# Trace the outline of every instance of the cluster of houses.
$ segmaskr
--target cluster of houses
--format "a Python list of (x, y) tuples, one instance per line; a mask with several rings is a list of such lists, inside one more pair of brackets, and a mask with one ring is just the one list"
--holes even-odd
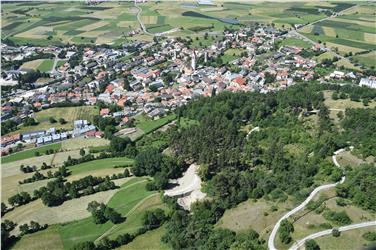
[[(121, 111), (110, 112), (108, 108), (100, 109), (100, 115), (121, 118), (121, 125), (127, 124), (132, 116), (143, 113), (153, 119), (158, 119), (169, 111), (185, 104), (191, 100), (200, 96), (209, 96), (224, 91), (251, 91), (268, 92), (285, 88), (299, 81), (308, 81), (318, 78), (315, 69), (317, 63), (311, 58), (307, 58), (302, 55), (302, 49), (294, 46), (276, 46), (284, 37), (284, 33), (270, 26), (244, 27), (238, 30), (225, 30), (220, 37), (208, 37), (213, 43), (209, 46), (194, 49), (186, 39), (172, 38), (149, 42), (134, 41), (124, 44), (122, 48), (113, 48), (101, 46), (93, 46), (84, 48), (71, 45), (64, 48), (51, 47), (34, 47), (30, 46), (14, 47), (1, 44), (4, 60), (23, 60), (38, 53), (64, 54), (66, 63), (50, 71), (50, 80), (41, 85), (31, 83), (28, 89), (13, 89), (3, 96), (2, 109), (2, 122), (10, 120), (19, 125), (34, 112), (64, 104), (96, 105), (100, 102), (106, 105), (117, 105)], [(35, 138), (37, 145), (71, 137), (81, 136), (88, 133), (92, 136), (101, 136), (94, 126), (77, 120), (74, 125), (74, 130), (65, 134), (45, 131)], [(2, 85), (10, 84), (21, 74), (28, 73), (24, 68), (12, 69), (2, 71), (1, 80)], [(342, 80), (346, 79), (359, 80), (360, 76), (350, 72), (335, 71), (321, 80)], [(361, 79), (360, 85), (375, 87), (375, 77)], [(232, 51), (239, 53), (231, 60), (223, 64), (225, 58)], [(14, 138), (7, 137), (3, 140), (5, 145), (11, 143)], [(70, 58), (78, 56), (79, 63), (72, 64)], [(322, 45), (312, 46), (313, 50), (322, 50)]]

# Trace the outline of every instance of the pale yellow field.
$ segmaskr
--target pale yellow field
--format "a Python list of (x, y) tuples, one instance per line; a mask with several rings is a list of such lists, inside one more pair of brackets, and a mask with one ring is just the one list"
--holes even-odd
[(120, 27), (124, 28), (127, 27), (131, 26), (131, 27), (136, 23), (132, 21), (121, 21), (117, 23), (117, 26)]
[(327, 47), (334, 48), (338, 48), (339, 52), (346, 53), (351, 52), (355, 53), (364, 51), (364, 49), (357, 48), (343, 45), (333, 43), (329, 42), (326, 42)]
[(343, 13), (346, 14), (352, 14), (357, 12), (363, 14), (370, 14), (374, 13), (375, 9), (375, 7), (369, 6), (358, 6), (349, 10), (344, 11)]
[(63, 165), (64, 161), (66, 161), (70, 155), (72, 159), (73, 158), (77, 158), (81, 157), (79, 153), (81, 151), (77, 149), (75, 150), (74, 150), (63, 152), (59, 152), (55, 154), (53, 159), (52, 160), (50, 164), (53, 166), (58, 167)]
[(19, 37), (37, 39), (42, 39), (47, 38), (47, 37), (46, 33), (49, 32), (53, 31), (53, 27), (47, 26), (39, 26), (27, 31), (24, 32), (16, 34), (15, 37)]
[(85, 32), (80, 34), (81, 37), (87, 37), (91, 38), (94, 37), (98, 37), (102, 36), (109, 31), (105, 30), (98, 30), (96, 31), (91, 31)]
[[(370, 33), (364, 33), (364, 40), (367, 42), (374, 44), (376, 43), (376, 34)], [(376, 27), (376, 24), (375, 25)]]
[(300, 31), (304, 33), (311, 33), (313, 29), (313, 27), (314, 26), (311, 25), (303, 27)]
[(102, 138), (74, 138), (68, 140), (62, 141), (62, 149), (65, 150), (75, 150), (83, 148), (101, 146), (105, 146), (110, 144), (109, 140)]
[(40, 64), (45, 60), (43, 59), (39, 59), (35, 60), (26, 62), (23, 64), (22, 64), (20, 68), (23, 69), (34, 69), (34, 70), (38, 68)]
[(87, 25), (79, 28), (76, 30), (86, 31), (90, 31), (104, 26), (110, 23), (106, 22), (107, 21), (99, 21), (91, 24), (89, 24)]
[[(239, 232), (247, 230), (252, 228), (258, 232), (262, 237), (266, 238), (265, 236), (270, 232), (274, 225), (278, 220), (281, 216), (293, 207), (290, 202), (279, 203), (274, 203), (269, 201), (261, 200), (254, 202), (252, 200), (248, 200), (239, 204), (234, 208), (227, 210), (219, 221), (216, 226), (223, 228), (227, 228), (234, 231)], [(271, 205), (276, 205), (279, 209), (276, 211), (271, 211)], [(268, 212), (268, 215), (264, 216), (264, 212)]]
[(84, 17), (92, 17), (102, 19), (113, 19), (119, 16), (124, 10), (123, 8), (114, 8), (105, 10), (99, 11), (97, 11), (93, 13), (85, 15), (81, 15)]
[(333, 37), (337, 36), (336, 35), (335, 29), (331, 27), (328, 27), (322, 26), (322, 28), (324, 31), (325, 35)]
[(335, 62), (336, 65), (340, 67), (341, 66), (343, 66), (348, 69), (353, 70), (361, 71), (361, 68), (352, 64), (349, 60), (345, 58), (346, 59), (342, 58), (344, 59), (340, 59), (339, 61)]
[[(120, 190), (118, 189), (95, 193), (91, 195), (81, 197), (77, 199), (69, 200), (65, 202), (61, 205), (56, 207), (48, 207), (44, 205), (40, 199), (34, 201), (28, 204), (18, 207), (4, 215), (4, 219), (11, 220), (19, 224), (22, 224), (30, 221), (31, 220), (37, 221), (41, 224), (53, 224), (62, 223), (85, 218), (91, 214), (86, 210), (88, 204), (92, 201), (107, 203), (114, 194)], [(121, 185), (132, 178), (126, 178), (114, 181), (117, 185)]]
[[(315, 240), (322, 250), (334, 250), (355, 249), (366, 249), (364, 244), (370, 245), (372, 243), (366, 240), (361, 236), (365, 233), (371, 231), (375, 231), (376, 227), (366, 227), (368, 228), (363, 228), (341, 232), (341, 233), (340, 237), (336, 238), (335, 238), (331, 235), (320, 237), (316, 239)], [(375, 249), (373, 248), (367, 248), (370, 249)]]
[(158, 16), (142, 16), (141, 18), (144, 24), (156, 24), (158, 19)]
[(115, 39), (112, 37), (107, 37), (106, 35), (102, 35), (98, 37), (97, 36), (96, 43), (97, 44), (113, 44)]
[(32, 234), (23, 236), (15, 245), (12, 249), (17, 250), (26, 250), (24, 249), (31, 250), (63, 250), (63, 244), (60, 235), (56, 226), (52, 226), (47, 229), (48, 230), (43, 230)]
[(211, 7), (209, 8), (203, 8), (200, 10), (204, 12), (217, 11), (221, 11), (225, 9), (222, 7)]
[(1, 169), (2, 177), (6, 177), (14, 175), (24, 173), (20, 171), (20, 166), (23, 165), (27, 166), (27, 165), (40, 167), (42, 164), (44, 162), (48, 164), (50, 163), (53, 157), (53, 155), (44, 155), (40, 156), (27, 159), (21, 160), (16, 161), (2, 164)]

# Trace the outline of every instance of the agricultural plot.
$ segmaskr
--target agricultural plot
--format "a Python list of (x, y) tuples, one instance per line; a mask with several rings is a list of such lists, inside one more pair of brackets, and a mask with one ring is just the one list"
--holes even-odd
[[(17, 5), (13, 3), (6, 3), (2, 6), (4, 10), (2, 26), (5, 36), (17, 43), (23, 44), (32, 42), (40, 45), (51, 44), (72, 43), (83, 44), (88, 43), (103, 44), (118, 44), (124, 41), (124, 34), (140, 26), (136, 18), (137, 9), (133, 7), (133, 2), (107, 2), (92, 6), (87, 6), (81, 2), (66, 4), (62, 2), (55, 3), (43, 3), (38, 6), (32, 5)], [(308, 3), (304, 2), (294, 3), (235, 3), (231, 2), (219, 3), (213, 6), (186, 5), (179, 2), (156, 2), (139, 3), (142, 9), (141, 18), (151, 33), (159, 33), (175, 28), (182, 28), (182, 33), (173, 35), (191, 35), (204, 31), (204, 27), (212, 27), (211, 31), (221, 31), (225, 26), (237, 29), (239, 23), (248, 24), (256, 22), (273, 23), (278, 27), (288, 28), (297, 24), (306, 24), (326, 17), (325, 13), (319, 11), (320, 8), (337, 11), (353, 6), (347, 3)], [(129, 39), (136, 39), (149, 40), (150, 36), (137, 35)], [(108, 31), (119, 31), (112, 34)], [(359, 22), (364, 21), (359, 16)], [(59, 16), (55, 16), (58, 11)]]
[(14, 3), (7, 3), (2, 6), (4, 11), (2, 18), (3, 19), (2, 26), (6, 38), (20, 44), (32, 43), (38, 45), (69, 43), (97, 43), (97, 39), (101, 43), (104, 39), (109, 44), (113, 43), (118, 39), (123, 39), (121, 32), (115, 37), (110, 38), (104, 33), (92, 33), (95, 31), (102, 28), (107, 31), (116, 30), (118, 22), (125, 21), (132, 21), (128, 24), (132, 30), (138, 26), (135, 15), (128, 12), (133, 3), (104, 3), (94, 8), (87, 6), (82, 2), (78, 2), (67, 4), (63, 2), (58, 3), (38, 3), (38, 6), (34, 5), (18, 5)]
[[(324, 42), (328, 47), (337, 48), (340, 53), (344, 54), (350, 52), (356, 53), (357, 52), (361, 52), (367, 50), (376, 50), (376, 34), (375, 17), (370, 14), (370, 10), (374, 12), (376, 9), (376, 5), (370, 4), (366, 6), (362, 6), (351, 9), (352, 10), (337, 17), (328, 19), (318, 23), (313, 26), (307, 26), (312, 28), (311, 29), (303, 28), (300, 32), (313, 40)], [(344, 9), (343, 4), (342, 6), (338, 9)], [(369, 66), (368, 62), (365, 66)]]

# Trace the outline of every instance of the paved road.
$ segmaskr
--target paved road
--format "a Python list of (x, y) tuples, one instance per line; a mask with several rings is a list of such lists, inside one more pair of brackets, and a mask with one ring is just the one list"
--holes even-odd
[[(328, 229), (317, 233), (312, 234), (297, 242), (289, 249), (292, 250), (296, 250), (304, 245), (305, 242), (310, 239), (314, 239), (320, 237), (331, 234), (332, 233), (332, 229)], [(356, 229), (360, 228), (376, 226), (376, 221), (368, 221), (370, 222), (366, 222), (339, 227), (338, 230), (341, 232)]]
[[(275, 250), (277, 249), (274, 244), (275, 238), (281, 223), (283, 220), (288, 218), (292, 215), (303, 209), (308, 203), (308, 202), (312, 200), (315, 195), (321, 191), (324, 190), (335, 187), (335, 186), (344, 182), (345, 180), (345, 176), (343, 176), (340, 181), (332, 184), (328, 184), (320, 186), (313, 190), (307, 198), (298, 206), (284, 215), (282, 218), (280, 218), (274, 227), (269, 237), (268, 242), (268, 246), (269, 250)], [(335, 152), (334, 153), (332, 157), (333, 162), (337, 167), (341, 167), (340, 166), (336, 158), (337, 154), (344, 151), (344, 149), (340, 149)]]

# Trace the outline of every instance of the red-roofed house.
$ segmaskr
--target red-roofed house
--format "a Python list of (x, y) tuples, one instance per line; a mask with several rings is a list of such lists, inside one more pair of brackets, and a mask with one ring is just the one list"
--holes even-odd
[(244, 85), (246, 85), (246, 81), (243, 77), (239, 76), (239, 77), (234, 78), (232, 82), (237, 84), (241, 86)]
[(109, 111), (110, 112), (108, 108), (104, 108), (100, 110), (100, 115), (102, 116), (109, 115)]

